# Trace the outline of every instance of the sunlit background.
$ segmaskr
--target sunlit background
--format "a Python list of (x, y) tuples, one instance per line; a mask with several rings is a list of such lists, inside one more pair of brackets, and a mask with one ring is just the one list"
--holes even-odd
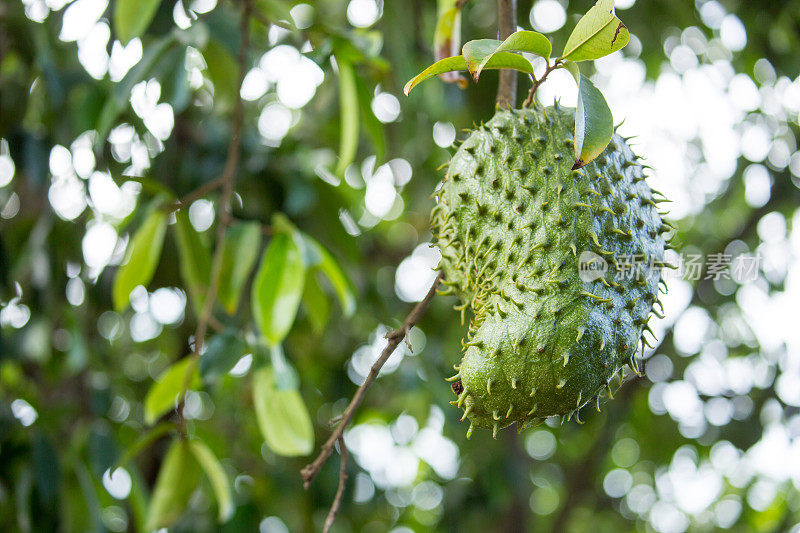
[[(619, 128), (651, 166), (649, 183), (671, 200), (669, 218), (724, 241), (726, 228), (702, 214), (741, 175), (745, 205), (762, 212), (756, 226), (758, 244), (732, 239), (723, 250), (733, 257), (750, 252), (761, 257), (761, 272), (755, 281), (716, 280), (712, 289), (735, 300), (712, 315), (696, 296), (696, 282), (670, 277), (664, 318), (650, 321), (660, 340), (673, 328), (667, 352), (659, 344), (645, 352), (650, 424), (662, 426), (671, 418), (684, 441), (663, 465), (647, 460), (641, 442), (623, 425), (602, 471), (602, 489), (621, 514), (661, 533), (734, 527), (747, 508), (762, 513), (782, 504), (799, 511), (800, 462), (800, 214), (769, 210), (775, 180), (791, 177), (794, 195), (800, 183), (800, 156), (795, 135), (800, 119), (800, 79), (779, 74), (768, 57), (759, 58), (748, 73), (736, 69), (735, 60), (748, 46), (749, 28), (720, 2), (696, 0), (696, 25), (665, 28), (662, 54), (655, 66), (641, 59), (642, 47), (634, 25), (628, 48), (598, 61), (592, 78), (606, 96)], [(68, 305), (81, 309), (104, 271), (121, 263), (130, 233), (122, 225), (144, 197), (142, 181), (176, 133), (176, 114), (160, 79), (153, 77), (132, 85), (128, 103), (137, 121), (113, 124), (104, 140), (92, 128), (66, 143), (48, 146), (49, 205), (61, 222), (83, 221), (82, 255), (61, 265), (67, 283), (61, 289)], [(346, 498), (359, 504), (383, 497), (395, 513), (416, 508), (416, 519), (433, 527), (443, 514), (444, 493), (463, 475), (465, 457), (443, 428), (457, 422), (448, 406), (433, 404), (423, 419), (403, 413), (360, 421), (346, 432), (346, 443), (360, 469), (352, 478)], [(412, 233), (415, 241), (381, 277), (401, 302), (420, 302), (433, 280), (440, 255), (428, 245), (424, 225), (410, 220), (429, 208), (418, 195), (403, 194), (417, 179), (433, 185), (437, 178), (398, 151), (382, 162), (364, 151), (340, 178), (332, 170), (337, 156), (334, 144), (307, 151), (315, 176), (333, 190), (347, 188), (349, 201), (336, 211), (343, 230), (359, 243), (377, 226)], [(268, 27), (268, 47), (259, 51), (239, 91), (249, 107), (262, 150), (276, 150), (291, 141), (322, 89), (336, 81), (336, 63), (321, 65), (310, 58), (311, 42), (298, 43), (283, 26)], [(143, 42), (137, 37), (124, 46), (111, 37), (106, 0), (22, 0), (29, 22), (43, 25), (53, 18), (62, 21), (58, 38), (92, 78), (116, 85), (144, 59)], [(179, 286), (135, 290), (128, 315), (104, 310), (96, 320), (96, 333), (112, 346), (124, 337), (143, 344), (183, 324), (188, 298)], [(531, 464), (529, 510), (539, 516), (553, 515), (563, 504), (563, 473), (555, 459), (563, 443), (558, 422), (552, 420), (520, 437)], [(209, 77), (209, 58), (196, 47), (207, 39), (197, 22), (217, 7), (215, 0), (176, 1), (172, 14), (174, 26), (191, 33), (183, 71), (196, 110), (211, 110), (220, 91)], [(66, 363), (82, 369), (91, 352), (74, 350), (73, 332), (67, 325), (47, 332), (33, 316), (27, 295), (18, 284), (17, 293), (0, 293), (0, 328), (23, 331), (26, 352), (36, 358), (47, 344), (72, 358)], [(314, 417), (321, 428), (346, 405), (346, 391), (363, 382), (397, 317), (387, 314), (371, 324), (371, 336), (351, 345), (345, 371), (351, 382), (338, 400), (323, 404)], [(21, 158), (0, 138), (0, 228), (8, 227), (23, 208), (17, 186)], [(566, 0), (538, 0), (519, 17), (521, 26), (552, 35), (574, 20), (567, 16), (586, 6)], [(401, 81), (374, 88), (369, 107), (381, 124), (414, 123), (420, 110), (408, 111)], [(411, 360), (431, 357), (430, 339), (439, 332), (423, 323), (410, 335), (412, 351), (402, 343), (381, 371), (385, 381)], [(441, 164), (468, 121), (442, 113), (425, 132), (435, 160)], [(563, 69), (550, 76), (537, 95), (542, 102), (575, 106), (576, 90), (572, 77)], [(375, 0), (350, 0), (345, 17), (353, 29), (380, 28), (385, 6)], [(167, 361), (138, 350), (118, 370), (135, 382), (156, 377)], [(137, 399), (117, 390), (105, 416), (116, 425), (138, 415)], [(216, 217), (214, 202), (200, 198), (189, 207), (190, 221), (198, 232), (210, 232)], [(215, 400), (206, 392), (192, 392), (186, 402), (186, 417), (208, 421), (215, 413)], [(40, 416), (33, 400), (23, 397), (10, 399), (10, 411), (22, 427), (36, 427)], [(111, 498), (123, 502), (131, 493), (131, 475), (124, 468), (101, 481)], [(756, 419), (751, 445), (739, 448), (723, 436), (726, 425)], [(129, 526), (123, 504), (108, 504), (102, 513), (105, 528), (124, 532)], [(489, 34), (494, 23), (486, 5), (466, 11), (470, 26)], [(313, 25), (315, 6), (301, 2), (290, 9), (294, 25), (301, 30)], [(261, 532), (288, 531), (286, 516), (262, 516)], [(33, 263), (33, 286), (50, 283), (47, 260)], [(247, 353), (230, 373), (236, 378), (248, 374), (253, 356)], [(98, 143), (104, 144), (116, 167), (96, 158)], [(620, 18), (638, 2), (621, 0), (616, 3)], [(246, 490), (248, 473), (236, 476), (236, 489)], [(417, 368), (417, 380), (440, 380)], [(754, 403), (758, 391), (770, 391), (770, 398)], [(531, 56), (540, 72), (545, 62)], [(692, 247), (682, 252), (707, 253)], [(328, 95), (324, 105), (336, 106)]]

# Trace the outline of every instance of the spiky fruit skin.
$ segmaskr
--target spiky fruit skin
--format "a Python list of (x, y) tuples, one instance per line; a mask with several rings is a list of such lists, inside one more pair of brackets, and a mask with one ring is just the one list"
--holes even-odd
[[(474, 427), (498, 429), (517, 421), (522, 428), (554, 415), (569, 416), (590, 401), (598, 401), (611, 380), (634, 355), (658, 293), (659, 273), (649, 269), (640, 276), (626, 276), (614, 259), (623, 256), (641, 257), (652, 266), (663, 262), (666, 231), (638, 160), (626, 142), (616, 133), (606, 151), (582, 169), (572, 171), (574, 111), (551, 107), (497, 112), (488, 123), (472, 132), (451, 160), (432, 215), (433, 234), (441, 252), (445, 283), (474, 314), (464, 344), (466, 348), (456, 376), (457, 404)], [(580, 275), (578, 257), (587, 250), (608, 261), (608, 272), (592, 282)]]

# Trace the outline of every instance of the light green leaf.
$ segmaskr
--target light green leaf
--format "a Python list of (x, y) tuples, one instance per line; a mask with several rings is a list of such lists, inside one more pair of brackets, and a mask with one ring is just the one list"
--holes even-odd
[(266, 443), (274, 453), (284, 456), (305, 456), (312, 452), (314, 444), (314, 436), (312, 423), (305, 405), (298, 391), (294, 390), (278, 390), (275, 386), (272, 368), (262, 367), (255, 371), (253, 375), (253, 399), (258, 424)]
[(197, 360), (191, 357), (186, 357), (176, 362), (163, 372), (149, 390), (144, 401), (145, 424), (152, 424), (165, 413), (175, 408), (177, 400), (183, 391), (184, 384), (188, 384), (189, 389), (200, 388), (201, 382), (197, 368)]
[(187, 287), (191, 303), (197, 317), (201, 314), (207, 293), (210, 276), (211, 266), (210, 252), (198, 233), (191, 224), (186, 209), (175, 212), (176, 220), (174, 227), (175, 235), (178, 246), (179, 258), (179, 267), (182, 278)]
[(182, 440), (176, 440), (171, 445), (165, 457), (158, 474), (147, 514), (146, 527), (147, 531), (167, 527), (180, 517), (187, 505), (190, 497), (198, 485), (200, 472), (199, 465), (190, 451), (186, 442)]
[(218, 300), (229, 314), (234, 314), (238, 308), (244, 286), (254, 266), (261, 248), (261, 229), (260, 224), (252, 222), (234, 224), (227, 231), (223, 246), (222, 264), (219, 283)]
[(624, 47), (629, 42), (629, 30), (614, 13), (614, 0), (598, 0), (594, 6), (581, 18), (567, 41), (561, 58), (576, 61), (591, 60), (600, 58), (610, 54)]
[(262, 334), (272, 345), (281, 343), (293, 325), (302, 294), (306, 270), (300, 251), (291, 237), (283, 232), (274, 236), (263, 257), (253, 285), (252, 297), (253, 316)]
[(310, 271), (307, 275), (302, 301), (314, 333), (319, 334), (323, 331), (328, 321), (330, 313), (330, 302), (320, 286), (319, 282), (314, 271)]
[(462, 51), (473, 78), (477, 81), (486, 64), (499, 52), (528, 52), (548, 59), (553, 48), (550, 42), (542, 33), (521, 30), (514, 33), (502, 42), (494, 39), (483, 39), (466, 43)]
[(117, 312), (122, 312), (128, 307), (130, 292), (139, 285), (147, 285), (152, 279), (160, 257), (167, 226), (167, 214), (160, 209), (154, 208), (134, 235), (129, 245), (125, 262), (119, 269), (114, 280), (112, 293), (114, 307)]
[(581, 76), (579, 67), (577, 63), (572, 61), (565, 61), (563, 66), (566, 70), (570, 72), (578, 85), (580, 84), (580, 76)]
[(573, 170), (583, 167), (603, 152), (613, 136), (613, 117), (604, 96), (592, 83), (589, 79), (581, 74), (580, 80), (575, 123), (574, 145), (575, 149), (575, 162)]
[(213, 336), (206, 345), (206, 350), (202, 355), (200, 361), (200, 372), (204, 382), (209, 383), (216, 381), (219, 377), (229, 372), (244, 355), (247, 347), (241, 336), (236, 330), (230, 328), (222, 332)]
[(358, 144), (359, 126), (359, 110), (358, 93), (356, 83), (356, 75), (353, 63), (341, 56), (336, 56), (339, 73), (340, 127), (340, 139), (339, 160), (335, 173), (341, 176), (356, 156)]
[[(445, 72), (463, 70), (468, 70), (467, 64), (464, 56), (460, 55), (448, 58), (438, 61), (426, 69), (407, 83), (404, 88), (404, 92), (407, 96), (410, 91), (420, 83), (434, 76)], [(510, 69), (517, 70), (529, 74), (533, 74), (533, 68), (530, 62), (522, 56), (509, 52), (500, 52), (493, 55), (483, 68), (483, 70)]]
[(116, 38), (125, 45), (133, 38), (138, 37), (145, 31), (150, 24), (159, 7), (161, 0), (117, 0), (114, 6), (113, 21)]
[(336, 293), (341, 305), (344, 315), (349, 317), (354, 313), (356, 306), (355, 295), (351, 284), (347, 276), (341, 268), (335, 258), (317, 241), (308, 235), (304, 235), (308, 247), (317, 259), (314, 264), (315, 268), (319, 270), (328, 280)]
[(232, 517), (234, 509), (231, 490), (228, 478), (226, 472), (217, 458), (204, 442), (195, 439), (188, 441), (188, 445), (195, 458), (204, 471), (211, 484), (216, 496), (218, 507), (218, 522), (224, 522)]

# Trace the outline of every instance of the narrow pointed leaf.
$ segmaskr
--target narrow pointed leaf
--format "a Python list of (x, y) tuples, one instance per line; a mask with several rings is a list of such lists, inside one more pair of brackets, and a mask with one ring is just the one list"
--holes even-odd
[(291, 236), (280, 233), (274, 236), (263, 256), (261, 263), (253, 285), (252, 297), (253, 316), (260, 331), (271, 344), (279, 344), (286, 336), (293, 325), (302, 294), (306, 270), (301, 253)]
[[(459, 70), (468, 70), (464, 56), (456, 56), (436, 62), (407, 83), (404, 89), (405, 94), (408, 95), (411, 90), (420, 83), (431, 77), (444, 72)], [(529, 74), (533, 74), (533, 67), (530, 61), (519, 55), (508, 52), (500, 52), (495, 54), (487, 63), (482, 70), (512, 69)]]
[(145, 397), (144, 404), (145, 424), (152, 424), (165, 413), (175, 408), (177, 400), (183, 390), (184, 384), (188, 383), (188, 389), (200, 388), (201, 383), (197, 368), (197, 361), (193, 358), (187, 357), (176, 362), (163, 372), (149, 390)]
[(224, 244), (218, 294), (218, 300), (229, 314), (235, 314), (239, 304), (244, 287), (251, 273), (260, 252), (262, 235), (260, 224), (252, 222), (234, 224), (227, 230)]
[(192, 225), (185, 210), (181, 210), (175, 213), (177, 222), (173, 225), (178, 246), (180, 272), (189, 294), (191, 303), (196, 315), (200, 316), (208, 289), (208, 283), (210, 278), (211, 264), (210, 251)]
[(117, 0), (114, 5), (113, 24), (116, 38), (125, 46), (131, 39), (141, 36), (150, 24), (159, 7), (161, 0)]
[(353, 64), (342, 56), (336, 56), (339, 73), (340, 126), (340, 139), (339, 160), (336, 170), (336, 174), (342, 176), (345, 170), (355, 158), (358, 146), (359, 124), (359, 110), (358, 93), (356, 83), (356, 74)]
[(312, 254), (317, 258), (313, 266), (322, 273), (328, 280), (336, 293), (345, 316), (350, 317), (354, 312), (356, 307), (355, 294), (351, 282), (334, 257), (319, 242), (305, 234), (305, 241)]
[(114, 280), (112, 295), (114, 307), (117, 312), (122, 312), (128, 307), (130, 292), (139, 285), (147, 285), (151, 280), (155, 272), (161, 253), (167, 226), (167, 214), (156, 207), (149, 214), (142, 225), (135, 233), (128, 247), (126, 261), (119, 269)]
[[(544, 58), (549, 58), (552, 51), (552, 46), (549, 40), (543, 35), (537, 32), (522, 30), (514, 33), (502, 42), (496, 41), (499, 43), (495, 50), (478, 63), (473, 72), (473, 76), (477, 79), (487, 63), (491, 60), (495, 53), (500, 52), (525, 52), (534, 54)], [(464, 51), (465, 59), (467, 54)]]
[(146, 531), (151, 531), (169, 526), (181, 516), (199, 482), (200, 469), (198, 464), (185, 441), (176, 439), (171, 445), (161, 465), (156, 481), (149, 506), (146, 523)]
[(262, 367), (253, 373), (253, 399), (258, 424), (266, 443), (274, 453), (284, 456), (303, 456), (313, 452), (314, 440), (313, 427), (308, 412), (298, 391), (294, 390), (278, 390), (275, 386), (272, 368)]
[(613, 116), (603, 95), (593, 84), (589, 79), (581, 74), (580, 80), (575, 123), (574, 145), (575, 149), (575, 162), (573, 170), (583, 167), (603, 152), (613, 136)]
[(232, 516), (234, 509), (230, 484), (226, 472), (217, 458), (204, 442), (195, 439), (188, 442), (188, 446), (194, 457), (202, 468), (209, 480), (216, 496), (218, 509), (218, 522), (226, 522)]
[(598, 0), (594, 6), (581, 18), (567, 41), (561, 58), (576, 61), (592, 60), (606, 56), (624, 47), (629, 41), (629, 30), (614, 13), (614, 0)]

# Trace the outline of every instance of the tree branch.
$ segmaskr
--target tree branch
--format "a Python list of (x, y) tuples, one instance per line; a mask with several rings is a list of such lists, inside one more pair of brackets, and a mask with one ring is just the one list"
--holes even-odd
[(416, 304), (405, 320), (401, 327), (387, 334), (388, 342), (380, 356), (372, 366), (370, 371), (364, 382), (357, 390), (333, 432), (321, 449), (319, 454), (315, 460), (304, 467), (301, 472), (304, 488), (308, 488), (330, 456), (334, 448), (335, 443), (342, 437), (345, 430), (362, 402), (367, 391), (375, 380), (385, 363), (402, 340), (406, 338), (409, 330), (419, 321), (430, 305), (442, 278), (441, 272), (436, 278), (424, 299)]
[(323, 530), (323, 533), (328, 533), (334, 522), (336, 517), (340, 511), (344, 493), (346, 481), (348, 476), (347, 471), (347, 463), (348, 453), (345, 445), (343, 435), (338, 438), (341, 457), (339, 484), (335, 498), (333, 503), (326, 518)]
[[(498, 88), (496, 100), (497, 105), (504, 108), (512, 108), (516, 106), (517, 92), (517, 71), (506, 69), (500, 70)], [(498, 28), (499, 40), (504, 40), (517, 30), (517, 0), (497, 0), (498, 12)]]
[(528, 107), (533, 101), (535, 93), (539, 87), (545, 80), (550, 73), (554, 70), (563, 66), (563, 61), (559, 59), (554, 62), (553, 65), (549, 65), (549, 61), (545, 71), (539, 79), (532, 76), (533, 84), (530, 90), (526, 99), (523, 104), (523, 107)]

